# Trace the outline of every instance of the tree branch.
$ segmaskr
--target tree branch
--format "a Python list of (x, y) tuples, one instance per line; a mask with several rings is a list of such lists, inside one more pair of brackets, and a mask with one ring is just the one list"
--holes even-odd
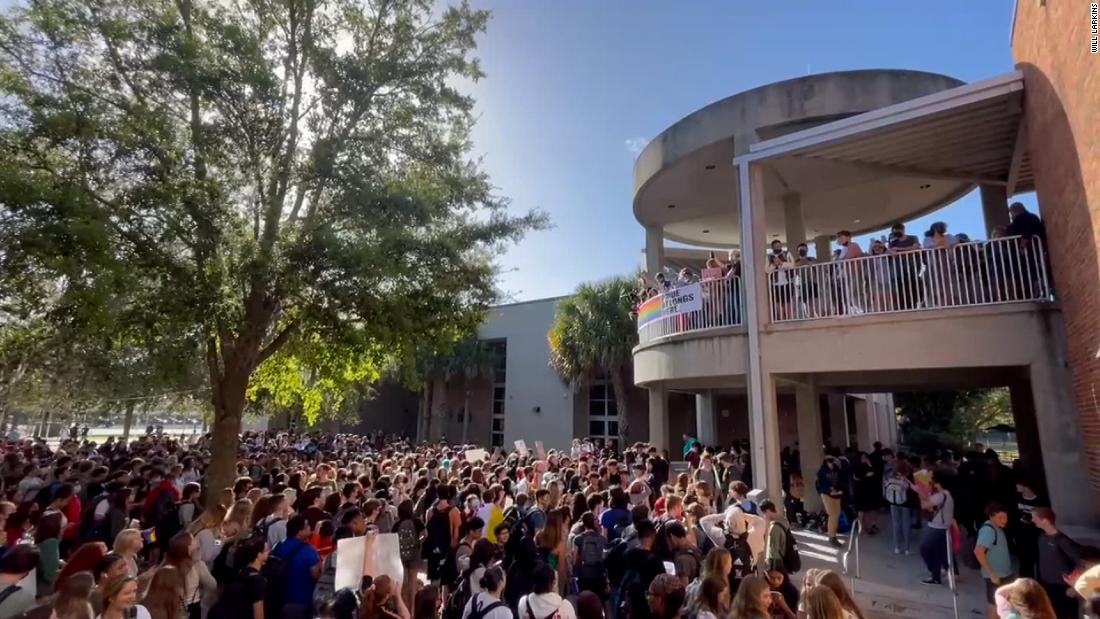
[(298, 329), (298, 321), (294, 320), (289, 323), (282, 331), (278, 333), (270, 343), (259, 351), (256, 363), (257, 367), (281, 348)]

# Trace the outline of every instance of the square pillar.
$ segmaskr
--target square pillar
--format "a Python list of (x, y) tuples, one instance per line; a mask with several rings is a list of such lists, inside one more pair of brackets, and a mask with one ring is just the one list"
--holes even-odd
[(665, 263), (664, 250), (663, 227), (659, 226), (646, 226), (646, 271), (651, 278), (664, 269)]
[(762, 359), (760, 332), (761, 325), (767, 321), (768, 309), (766, 274), (762, 264), (758, 264), (759, 258), (765, 255), (767, 246), (764, 171), (762, 164), (739, 162), (739, 196), (741, 231), (743, 287), (745, 297), (745, 322), (749, 354), (746, 381), (748, 392), (751, 462), (755, 487), (764, 491), (765, 495), (782, 505), (782, 482), (780, 462), (780, 448), (775, 379), (765, 368)]
[(848, 447), (850, 439), (846, 406), (846, 398), (844, 393), (828, 393), (828, 411), (830, 423), (830, 445), (835, 448), (843, 449)]
[(832, 244), (832, 237), (828, 235), (820, 235), (814, 238), (816, 260), (819, 262), (827, 262), (831, 261), (832, 255), (831, 242)]
[(1080, 429), (1068, 369), (1053, 358), (1032, 363), (1029, 370), (1033, 403), (1048, 491), (1052, 508), (1057, 513), (1059, 525), (1095, 526), (1097, 507), (1094, 503), (1094, 493), (1089, 491), (1088, 464)]
[(816, 489), (816, 474), (824, 459), (824, 448), (823, 431), (819, 406), (820, 399), (817, 389), (811, 384), (797, 384), (795, 391), (798, 435), (800, 455), (800, 463), (804, 485), (803, 503), (806, 510), (817, 513), (824, 508), (819, 494)]
[(1000, 226), (1006, 227), (1010, 224), (1008, 210), (1006, 187), (997, 185), (980, 185), (980, 191), (981, 203), (987, 238), (992, 238), (993, 229)]
[(861, 451), (871, 451), (871, 446), (875, 439), (873, 430), (872, 407), (866, 396), (855, 399), (853, 403), (853, 409), (856, 426), (856, 446)]
[(783, 196), (784, 218), (786, 239), (785, 240), (787, 248), (793, 253), (798, 245), (806, 241), (805, 227), (800, 197), (799, 193), (790, 193)]
[(716, 446), (717, 442), (717, 430), (714, 403), (714, 396), (713, 391), (708, 390), (696, 395), (696, 417), (697, 439), (705, 446)]
[(659, 450), (669, 450), (669, 422), (667, 392), (663, 386), (655, 386), (648, 388), (649, 402), (648, 418), (649, 422), (649, 443)]

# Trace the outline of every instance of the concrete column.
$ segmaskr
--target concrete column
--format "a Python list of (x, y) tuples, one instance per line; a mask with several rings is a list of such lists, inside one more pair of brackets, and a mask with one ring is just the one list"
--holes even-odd
[(793, 253), (796, 249), (797, 245), (806, 241), (806, 236), (802, 208), (800, 198), (800, 194), (795, 193), (784, 194), (783, 198), (786, 244), (789, 250)]
[[(749, 409), (751, 459), (754, 489), (764, 489), (765, 495), (780, 505), (782, 497), (782, 482), (780, 457), (781, 447), (779, 435), (778, 412), (774, 375), (769, 373), (763, 377), (762, 394), (762, 407)], [(750, 401), (754, 400), (750, 392)]]
[(870, 402), (864, 398), (856, 398), (853, 404), (856, 427), (856, 442), (859, 450), (869, 452), (874, 441), (872, 426), (873, 422), (871, 418), (872, 414), (872, 407)]
[(1058, 516), (1059, 524), (1086, 526), (1095, 525), (1096, 508), (1093, 504), (1093, 493), (1089, 492), (1088, 465), (1073, 397), (1072, 383), (1067, 368), (1054, 358), (1031, 364), (1029, 371), (1034, 409), (1045, 470), (1047, 488), (1053, 509)]
[(663, 227), (659, 226), (646, 226), (646, 271), (651, 277), (662, 271), (665, 265), (664, 250)]
[(814, 238), (816, 258), (818, 262), (827, 262), (831, 261), (832, 255), (831, 242), (832, 244), (832, 237), (828, 235), (820, 235)]
[(1010, 384), (1009, 388), (1012, 411), (1020, 459), (1025, 471), (1030, 471), (1031, 484), (1043, 484), (1044, 488), (1035, 488), (1039, 492), (1045, 492), (1046, 477), (1044, 460), (1038, 425), (1034, 398), (1030, 383), (1025, 380), (1020, 380)]
[(997, 185), (980, 185), (980, 191), (982, 210), (986, 230), (987, 238), (991, 237), (993, 229), (998, 226), (1008, 226), (1010, 222), (1007, 207), (1006, 187)]
[(830, 426), (830, 443), (832, 447), (843, 449), (849, 446), (849, 432), (847, 415), (846, 410), (846, 401), (845, 394), (841, 393), (828, 393), (828, 403)]
[(698, 440), (706, 446), (715, 446), (717, 443), (717, 435), (716, 418), (714, 404), (714, 393), (710, 390), (708, 390), (696, 395), (696, 418), (697, 436)]
[(823, 508), (820, 496), (816, 489), (816, 473), (823, 461), (824, 456), (823, 441), (823, 432), (820, 413), (819, 394), (812, 384), (797, 384), (795, 391), (800, 461), (804, 486), (803, 502), (806, 509), (812, 512), (820, 512)]
[(748, 343), (748, 370), (746, 378), (750, 427), (750, 444), (754, 483), (757, 488), (764, 489), (769, 496), (778, 502), (781, 498), (780, 447), (775, 382), (771, 374), (767, 372), (762, 360), (760, 328), (767, 316), (766, 277), (763, 265), (758, 263), (758, 257), (764, 256), (767, 243), (766, 233), (764, 168), (759, 164), (740, 163), (739, 168), (739, 197), (741, 232), (743, 284), (745, 299), (745, 324)]
[(649, 401), (649, 443), (660, 450), (669, 449), (669, 416), (667, 394), (666, 389), (662, 386), (648, 387)]

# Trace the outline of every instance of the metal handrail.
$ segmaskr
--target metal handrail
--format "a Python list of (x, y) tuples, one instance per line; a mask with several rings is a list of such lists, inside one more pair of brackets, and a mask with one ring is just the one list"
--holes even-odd
[(948, 583), (952, 598), (953, 610), (955, 619), (959, 619), (959, 611), (957, 586), (954, 569), (954, 556), (952, 544), (951, 529), (949, 528), (945, 537), (946, 541)]
[(740, 278), (729, 277), (716, 279), (707, 279), (685, 286), (698, 286), (699, 297), (699, 309), (681, 312), (668, 299), (677, 297), (683, 287), (666, 292), (644, 302), (639, 308), (638, 326), (639, 344), (645, 344), (672, 335), (730, 327), (742, 326), (744, 318), (744, 302)]
[[(841, 556), (841, 562), (844, 573), (850, 576), (850, 587), (854, 590), (854, 579), (861, 578), (860, 569), (860, 562), (859, 541), (862, 531), (862, 525), (857, 518), (853, 523), (849, 535), (848, 545), (845, 551)], [(853, 575), (849, 568), (849, 556), (854, 551), (855, 553), (855, 571)]]

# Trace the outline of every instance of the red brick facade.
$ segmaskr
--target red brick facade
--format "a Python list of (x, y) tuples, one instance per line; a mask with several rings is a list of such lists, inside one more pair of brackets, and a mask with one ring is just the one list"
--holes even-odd
[(1088, 456), (1090, 484), (1100, 492), (1100, 55), (1090, 53), (1090, 1), (1018, 0), (1012, 42), (1014, 60), (1025, 75), (1025, 102), (1030, 151), (1041, 214), (1046, 224), (1056, 291), (1063, 308), (1068, 338), (1068, 361), (1073, 377), (1074, 395)]

